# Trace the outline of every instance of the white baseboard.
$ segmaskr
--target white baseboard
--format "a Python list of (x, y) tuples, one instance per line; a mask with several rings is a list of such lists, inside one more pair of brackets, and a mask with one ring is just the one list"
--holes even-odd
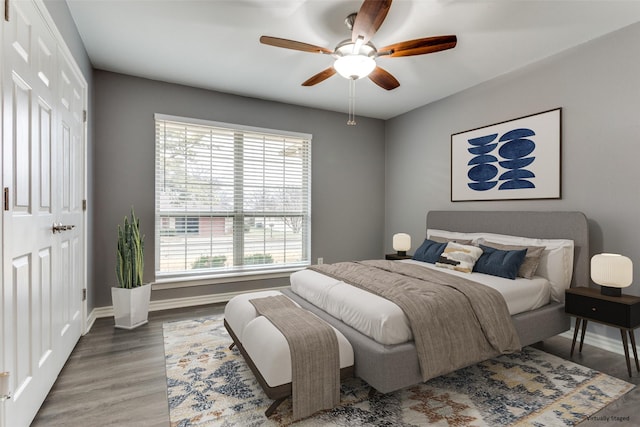
[(90, 331), (94, 324), (97, 318), (97, 309), (93, 309), (89, 314), (87, 317), (86, 321), (85, 330), (83, 334), (84, 335)]
[[(168, 299), (158, 300), (150, 302), (149, 311), (156, 311), (197, 306), (225, 302), (238, 295), (250, 292), (273, 290), (280, 290), (288, 288), (290, 286), (282, 286), (245, 291), (230, 292), (190, 297)], [(86, 334), (88, 333), (97, 318), (113, 317), (113, 306), (95, 307), (90, 313), (87, 320)]]
[[(584, 343), (590, 345), (615, 353), (622, 355), (624, 355), (624, 350), (621, 339), (616, 339), (594, 333), (588, 331), (585, 336)], [(568, 331), (559, 335), (566, 338), (572, 340), (573, 338), (574, 329), (573, 327)], [(579, 330), (576, 345), (579, 346), (580, 332)], [(629, 349), (631, 355), (633, 350)]]

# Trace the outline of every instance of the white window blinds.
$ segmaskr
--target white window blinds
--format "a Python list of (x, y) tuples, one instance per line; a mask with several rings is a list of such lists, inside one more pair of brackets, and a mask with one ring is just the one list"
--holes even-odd
[(311, 170), (310, 153), (311, 135), (260, 129), (156, 114), (156, 222), (155, 226), (156, 248), (156, 277), (195, 275), (201, 276), (260, 270), (274, 270), (310, 264), (310, 186)]

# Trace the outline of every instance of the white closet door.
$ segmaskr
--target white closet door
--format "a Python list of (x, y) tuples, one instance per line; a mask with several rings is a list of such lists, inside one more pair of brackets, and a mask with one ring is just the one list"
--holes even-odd
[[(84, 94), (82, 85), (71, 71), (37, 6), (31, 1), (20, 0), (9, 3), (9, 21), (2, 24), (2, 184), (3, 188), (2, 285), (2, 348), (0, 356), (0, 371), (10, 371), (11, 399), (4, 402), (2, 413), (4, 426), (28, 426), (37, 412), (81, 334), (82, 322), (82, 289), (84, 285), (84, 220), (81, 205), (84, 192), (84, 137), (82, 115)], [(53, 232), (54, 223), (76, 226), (69, 231)]]

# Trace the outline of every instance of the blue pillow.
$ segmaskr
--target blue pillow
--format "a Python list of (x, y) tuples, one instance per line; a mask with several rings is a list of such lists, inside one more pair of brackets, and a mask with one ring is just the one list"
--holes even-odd
[(425, 239), (421, 246), (415, 251), (413, 258), (415, 260), (421, 261), (434, 264), (433, 263), (437, 262), (447, 245), (447, 242), (441, 243), (436, 242), (428, 239)]
[(473, 271), (510, 279), (515, 279), (519, 269), (526, 255), (527, 249), (517, 250), (500, 250), (489, 246), (479, 245), (483, 252), (474, 267)]

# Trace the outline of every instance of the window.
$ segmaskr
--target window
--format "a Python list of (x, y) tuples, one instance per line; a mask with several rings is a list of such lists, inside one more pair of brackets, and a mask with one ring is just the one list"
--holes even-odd
[(155, 257), (157, 278), (238, 274), (310, 265), (310, 151), (311, 135), (246, 127), (156, 114), (156, 215), (155, 230), (156, 252)]

